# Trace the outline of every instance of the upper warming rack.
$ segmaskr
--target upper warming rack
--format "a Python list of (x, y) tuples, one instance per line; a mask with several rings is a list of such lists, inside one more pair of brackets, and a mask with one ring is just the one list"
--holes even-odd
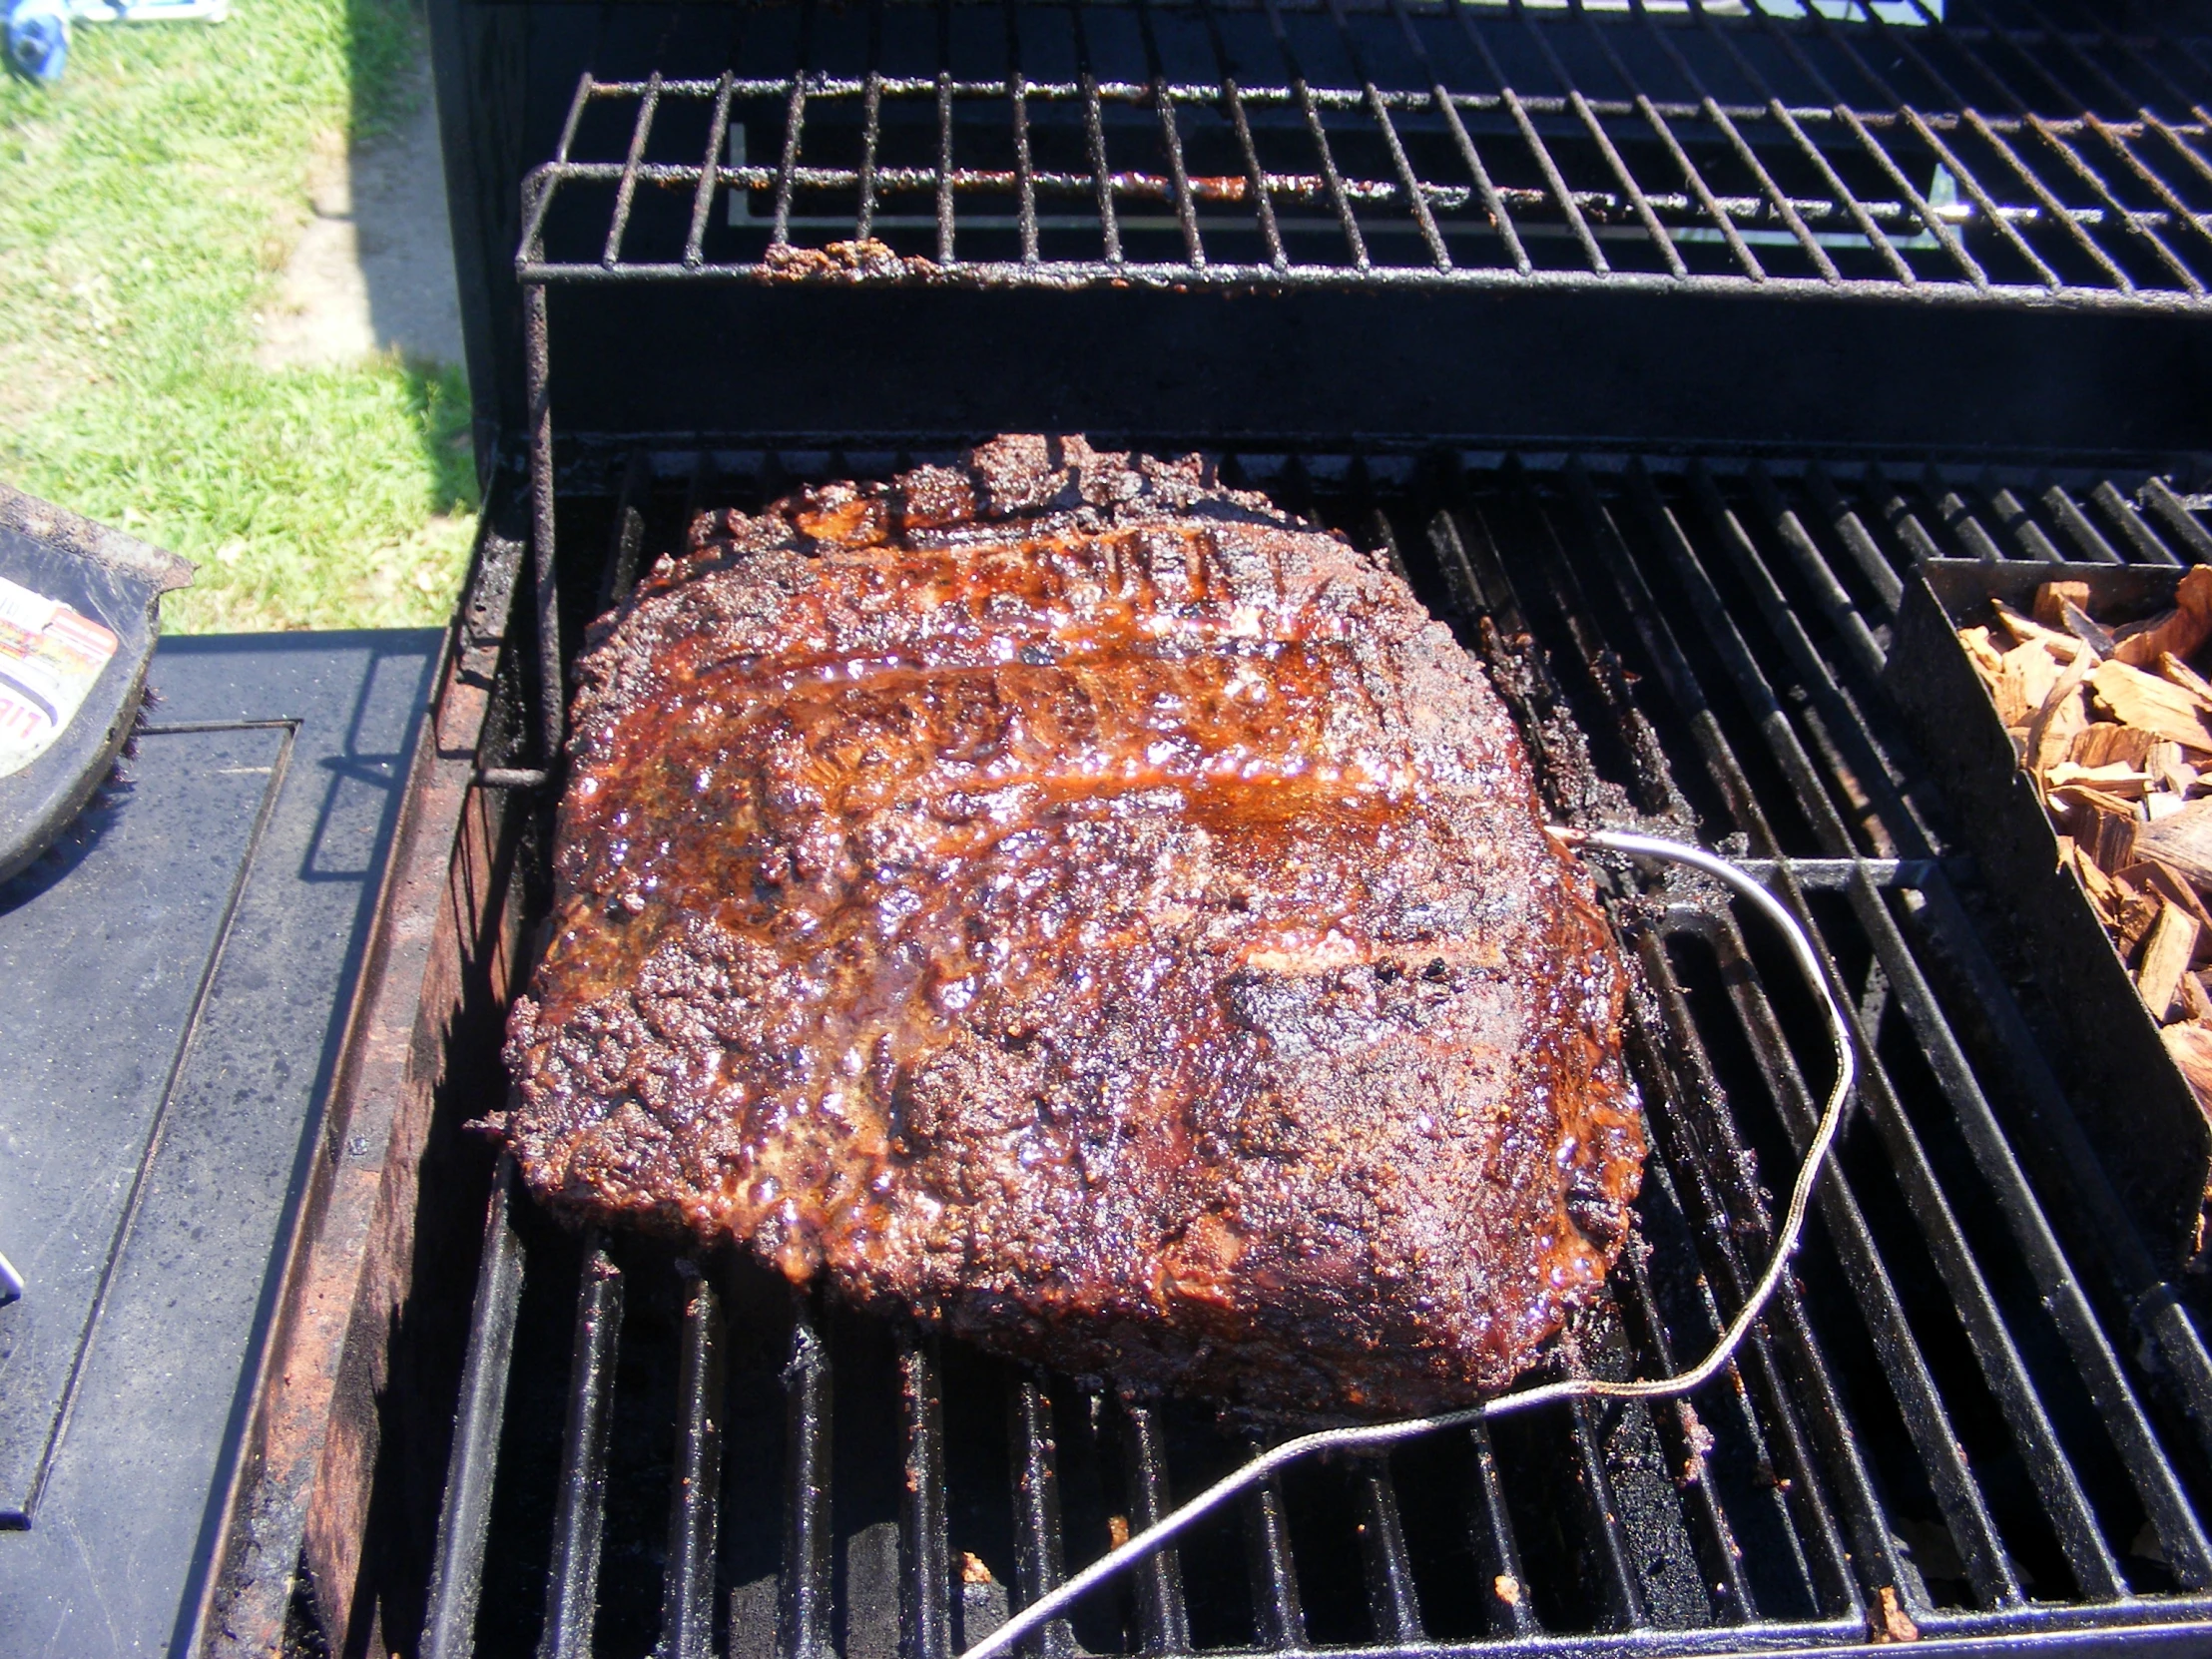
[(1014, 286), (1604, 286), (2174, 308), (2203, 305), (2212, 268), (2212, 40), (2118, 31), (2115, 8), (2065, 0), (1760, 0), (1760, 11), (1687, 0), (1491, 4), (1473, 0), (879, 0), (847, 7), (801, 1), (728, 10), (718, 38), (641, 74), (584, 73), (552, 158), (529, 175), (517, 271), (524, 283), (697, 277)]

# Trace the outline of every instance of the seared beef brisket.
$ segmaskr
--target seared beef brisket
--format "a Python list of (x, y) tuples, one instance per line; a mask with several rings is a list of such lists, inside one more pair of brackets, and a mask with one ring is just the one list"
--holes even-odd
[(1546, 840), (1525, 756), (1484, 677), (1380, 561), (1216, 481), (1206, 462), (1096, 453), (1076, 439), (1003, 438), (956, 466), (808, 491), (756, 517), (715, 516), (594, 633), (580, 664), (552, 942), (512, 1020), (508, 1053), (522, 1096), (507, 1131), (531, 1187), (568, 1211), (742, 1239), (797, 1280), (825, 1272), (847, 1298), (912, 1311), (1003, 1353), (1272, 1412), (1331, 1415), (1422, 1411), (1497, 1389), (1530, 1365), (1569, 1312), (1598, 1295), (1637, 1187), (1644, 1140), (1618, 1054), (1623, 973), (1582, 872)]

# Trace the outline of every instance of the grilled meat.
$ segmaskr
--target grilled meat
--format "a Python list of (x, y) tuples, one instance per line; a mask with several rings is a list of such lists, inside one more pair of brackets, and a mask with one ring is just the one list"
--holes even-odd
[(532, 1189), (569, 1212), (740, 1239), (799, 1281), (825, 1272), (846, 1298), (911, 1311), (1005, 1354), (1276, 1414), (1419, 1412), (1499, 1388), (1531, 1364), (1570, 1311), (1598, 1296), (1638, 1184), (1644, 1138), (1618, 1053), (1624, 975), (1583, 873), (1544, 837), (1527, 762), (1494, 693), (1449, 636), (1378, 560), (1216, 481), (1207, 463), (1095, 452), (1078, 440), (1013, 437), (887, 483), (811, 489), (755, 517), (715, 515), (594, 633), (579, 666), (570, 780), (560, 814), (554, 938), (511, 1022), (508, 1055), (520, 1092), (506, 1131)]

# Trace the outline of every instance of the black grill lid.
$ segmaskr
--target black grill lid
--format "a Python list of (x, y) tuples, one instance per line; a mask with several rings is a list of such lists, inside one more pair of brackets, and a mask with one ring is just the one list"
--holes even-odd
[(0, 768), (21, 763), (0, 778), (0, 881), (30, 863), (76, 816), (120, 752), (137, 712), (157, 636), (160, 595), (189, 585), (194, 567), (177, 556), (0, 484)]

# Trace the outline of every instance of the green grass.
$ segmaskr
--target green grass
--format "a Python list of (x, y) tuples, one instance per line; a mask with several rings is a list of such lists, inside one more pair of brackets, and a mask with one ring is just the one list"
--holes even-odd
[(304, 216), (311, 156), (382, 131), (405, 114), (421, 27), (404, 0), (238, 0), (229, 23), (77, 27), (65, 81), (46, 91), (0, 76), (0, 478), (180, 552), (201, 566), (195, 587), (164, 604), (171, 630), (400, 625), (444, 620), (465, 560), (476, 499), (461, 372), (384, 357), (355, 367), (270, 370), (255, 363), (255, 311), (269, 301), (285, 249)]

